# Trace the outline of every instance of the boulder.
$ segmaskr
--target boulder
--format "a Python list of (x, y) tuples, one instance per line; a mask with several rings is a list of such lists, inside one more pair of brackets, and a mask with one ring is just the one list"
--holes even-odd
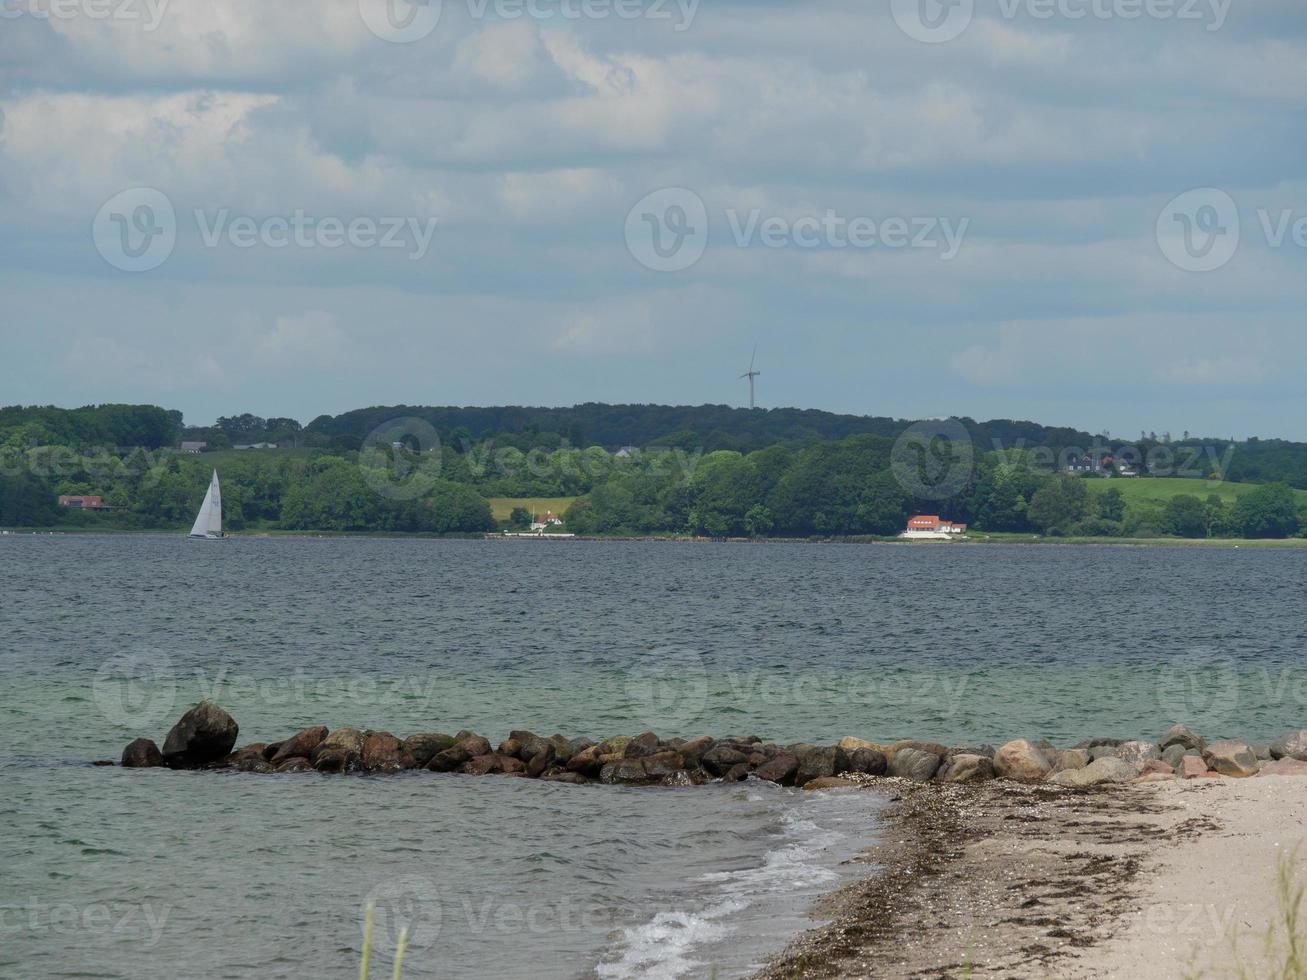
[(1143, 764), (1142, 774), (1156, 773), (1169, 774), (1174, 774), (1175, 770), (1173, 766), (1160, 759), (1149, 759)]
[(699, 736), (690, 739), (679, 746), (677, 750), (686, 758), (688, 765), (698, 766), (706, 753), (713, 748), (717, 741), (709, 736)]
[(157, 745), (153, 740), (146, 738), (137, 738), (126, 746), (121, 757), (121, 766), (127, 768), (138, 768), (159, 767), (165, 765), (163, 757)]
[(426, 768), (435, 772), (452, 772), (457, 770), (474, 757), (492, 754), (490, 743), (484, 737), (473, 735), (457, 742), (452, 746), (435, 754), (431, 759)]
[(1133, 779), (1138, 775), (1138, 771), (1132, 763), (1114, 756), (1107, 756), (1095, 760), (1082, 769), (1066, 770), (1056, 773), (1049, 777), (1049, 781), (1061, 786), (1082, 788), (1109, 783), (1124, 783)]
[(487, 753), (472, 757), (460, 767), (459, 772), (470, 775), (512, 774), (525, 773), (525, 764), (515, 757), (498, 753)]
[(302, 757), (308, 759), (314, 750), (329, 734), (328, 728), (324, 726), (315, 726), (302, 730), (278, 745), (276, 750), (268, 760), (274, 766), (292, 757)]
[(1292, 758), (1307, 762), (1307, 729), (1301, 729), (1283, 735), (1271, 742), (1269, 747), (1271, 759)]
[(1279, 760), (1262, 762), (1256, 776), (1307, 776), (1307, 762), (1289, 757), (1285, 757)]
[(1178, 769), (1180, 765), (1180, 760), (1185, 756), (1188, 751), (1185, 747), (1179, 744), (1173, 744), (1162, 750), (1162, 760), (1168, 764), (1174, 769)]
[(1170, 727), (1157, 742), (1158, 748), (1163, 752), (1173, 746), (1179, 746), (1184, 749), (1191, 749), (1201, 752), (1205, 747), (1205, 742), (1203, 738), (1182, 724), (1175, 724)]
[(317, 755), (326, 750), (334, 748), (361, 753), (365, 737), (364, 733), (355, 728), (343, 727), (331, 731), (312, 751), (310, 759), (316, 763)]
[(725, 772), (720, 778), (723, 782), (736, 782), (745, 780), (751, 771), (748, 763), (739, 763)]
[(1247, 743), (1237, 740), (1221, 740), (1209, 744), (1203, 752), (1203, 758), (1210, 769), (1224, 776), (1240, 778), (1255, 775), (1257, 770), (1257, 758)]
[(888, 769), (887, 759), (883, 752), (874, 748), (860, 747), (849, 752), (849, 761), (846, 771), (857, 773), (875, 775), (884, 775)]
[(971, 754), (958, 754), (950, 757), (940, 771), (939, 779), (946, 783), (974, 784), (994, 779), (995, 773), (991, 759), (984, 756)]
[(184, 714), (168, 733), (161, 753), (165, 764), (174, 769), (197, 768), (224, 757), (230, 752), (235, 744), (239, 729), (237, 724), (228, 713), (211, 701), (205, 700)]
[(319, 747), (315, 752), (313, 766), (317, 771), (327, 773), (347, 773), (357, 771), (361, 766), (361, 756), (360, 752), (351, 748), (339, 746)]
[(239, 771), (249, 773), (271, 773), (276, 770), (268, 761), (263, 758), (261, 752), (247, 752), (241, 754), (236, 762), (235, 768)]
[(836, 746), (820, 746), (811, 748), (801, 756), (796, 756), (798, 763), (795, 779), (796, 785), (804, 785), (811, 780), (834, 775), (845, 768), (848, 760), (846, 754)]
[(896, 741), (883, 748), (888, 762), (892, 764), (894, 758), (898, 751), (905, 748), (909, 748), (933, 754), (942, 758), (949, 752), (947, 747), (939, 743), (917, 740), (906, 739)]
[(786, 752), (782, 752), (761, 765), (753, 772), (757, 778), (767, 781), (780, 784), (787, 784), (791, 782), (798, 768), (798, 761), (796, 757)]
[(286, 773), (312, 771), (314, 767), (307, 758), (297, 756), (286, 759), (274, 768), (274, 771), (278, 773)]
[(851, 780), (832, 776), (830, 777), (819, 777), (804, 783), (802, 787), (805, 790), (817, 790), (855, 788), (859, 785)]
[(736, 765), (747, 762), (748, 756), (743, 752), (728, 743), (718, 743), (703, 755), (701, 761), (703, 767), (716, 776), (721, 776)]
[(600, 766), (599, 759), (599, 745), (593, 745), (582, 749), (573, 754), (566, 764), (566, 769), (571, 772), (580, 773), (587, 776), (597, 775)]
[(633, 738), (628, 742), (623, 753), (625, 758), (641, 758), (653, 755), (658, 752), (660, 747), (658, 736), (650, 731)]
[(417, 767), (425, 767), (435, 754), (454, 745), (455, 741), (452, 735), (441, 733), (416, 733), (403, 740), (402, 747), (407, 753), (412, 756)]
[(537, 735), (527, 730), (514, 730), (509, 732), (509, 739), (517, 743), (518, 749), (515, 756), (524, 762), (528, 761), (544, 749), (547, 744), (551, 744), (551, 740)]
[(644, 757), (640, 760), (647, 776), (652, 779), (660, 779), (680, 770), (684, 770), (687, 764), (682, 754), (674, 751), (665, 751)]
[(660, 785), (677, 787), (686, 786), (691, 786), (696, 784), (695, 780), (690, 771), (686, 770), (677, 770), (662, 777), (660, 781)]
[(1047, 777), (1052, 768), (1044, 754), (1033, 742), (1023, 739), (1007, 742), (996, 751), (993, 761), (994, 770), (998, 776), (1020, 782), (1034, 783), (1041, 782)]
[(933, 752), (909, 746), (905, 746), (897, 749), (888, 767), (888, 775), (909, 779), (918, 782), (926, 782), (936, 773), (941, 763), (941, 756)]
[(1252, 743), (1250, 747), (1258, 760), (1270, 761), (1272, 758), (1269, 743)]
[(532, 778), (538, 778), (554, 764), (556, 759), (556, 748), (552, 743), (546, 742), (543, 747), (528, 761), (526, 771), (527, 775)]
[(565, 771), (559, 772), (551, 773), (541, 776), (541, 781), (563, 783), (577, 785), (584, 785), (591, 780), (577, 772)]
[(1143, 771), (1147, 762), (1160, 759), (1160, 753), (1155, 743), (1144, 741), (1134, 740), (1123, 742), (1116, 750), (1116, 757), (1135, 766), (1137, 773)]
[(602, 741), (599, 746), (599, 755), (612, 755), (623, 756), (626, 746), (630, 741), (630, 736), (615, 736)]
[(842, 749), (850, 755), (858, 749), (868, 749), (883, 752), (885, 746), (852, 736), (846, 736), (837, 743), (838, 747)]
[(1118, 740), (1118, 744), (1108, 745), (1103, 744), (1091, 746), (1088, 750), (1089, 756), (1091, 762), (1101, 758), (1117, 758), (1117, 748), (1120, 743)]
[(1059, 753), (1057, 762), (1053, 767), (1054, 772), (1084, 769), (1092, 760), (1088, 749), (1068, 749)]
[(362, 768), (368, 771), (400, 771), (414, 768), (416, 764), (414, 757), (406, 751), (398, 738), (389, 732), (373, 732), (365, 739), (361, 752)]
[(1207, 776), (1209, 772), (1207, 764), (1201, 756), (1185, 754), (1181, 759), (1181, 763), (1177, 770), (1178, 774), (1185, 778), (1194, 778)]
[(599, 772), (599, 782), (607, 784), (636, 784), (646, 782), (648, 777), (641, 760), (623, 758), (617, 761), (606, 763)]

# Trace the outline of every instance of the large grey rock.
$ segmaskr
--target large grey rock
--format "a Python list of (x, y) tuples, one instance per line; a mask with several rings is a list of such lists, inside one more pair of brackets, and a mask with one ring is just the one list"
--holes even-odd
[(1161, 760), (1169, 764), (1174, 769), (1178, 769), (1181, 764), (1181, 759), (1185, 756), (1187, 752), (1195, 750), (1186, 749), (1183, 745), (1177, 743), (1167, 746), (1162, 752)]
[(184, 714), (168, 733), (162, 751), (164, 762), (173, 769), (197, 768), (218, 760), (229, 754), (234, 746), (239, 732), (238, 725), (228, 713), (211, 701), (205, 700)]
[(1258, 762), (1255, 755), (1247, 743), (1237, 740), (1221, 740), (1209, 744), (1203, 753), (1203, 758), (1210, 769), (1222, 775), (1239, 778), (1252, 776), (1256, 774), (1258, 767)]
[(624, 753), (625, 758), (641, 758), (653, 755), (661, 749), (658, 737), (654, 732), (648, 731), (631, 739), (625, 748)]
[(1281, 736), (1270, 743), (1270, 754), (1273, 759), (1290, 758), (1307, 761), (1307, 729), (1300, 729)]
[(875, 775), (883, 775), (887, 772), (888, 766), (886, 756), (882, 751), (872, 748), (859, 747), (850, 752), (847, 771), (857, 773)]
[(147, 738), (138, 738), (127, 745), (122, 754), (120, 766), (127, 768), (159, 767), (164, 765), (162, 754), (154, 741)]
[(1058, 760), (1054, 767), (1054, 772), (1083, 769), (1092, 761), (1088, 749), (1068, 749), (1059, 753)]
[(701, 760), (703, 767), (716, 776), (722, 776), (735, 766), (747, 762), (748, 755), (729, 743), (722, 742), (715, 745), (703, 755)]
[(1033, 783), (1042, 782), (1051, 771), (1052, 767), (1040, 747), (1028, 740), (1018, 739), (1006, 743), (996, 751), (993, 761), (995, 772), (1001, 777), (1021, 782)]
[(787, 784), (792, 781), (798, 769), (798, 759), (787, 752), (783, 752), (760, 765), (753, 774), (759, 779), (780, 784)]
[(942, 782), (949, 783), (973, 784), (995, 779), (995, 773), (991, 760), (984, 756), (972, 754), (958, 754), (950, 757), (940, 771), (939, 778)]
[(312, 751), (310, 758), (316, 763), (317, 758), (320, 753), (329, 749), (336, 749), (361, 753), (366, 736), (360, 730), (350, 727), (343, 727), (331, 731)]
[(399, 739), (389, 732), (372, 732), (365, 740), (360, 753), (362, 766), (366, 771), (383, 772), (400, 771), (414, 768), (416, 764), (414, 757), (404, 749)]
[(1192, 749), (1200, 752), (1206, 747), (1204, 739), (1187, 727), (1181, 724), (1174, 724), (1162, 736), (1157, 743), (1160, 750), (1164, 751), (1174, 745), (1178, 745), (1185, 749)]
[(888, 768), (889, 775), (910, 779), (919, 782), (926, 782), (935, 774), (941, 764), (941, 757), (936, 753), (912, 747), (904, 747), (897, 750)]
[(403, 740), (403, 749), (410, 754), (418, 767), (425, 767), (435, 754), (448, 748), (455, 744), (454, 736), (443, 733), (416, 733)]
[(1108, 783), (1123, 783), (1135, 778), (1139, 773), (1131, 762), (1112, 756), (1107, 756), (1095, 760), (1082, 769), (1066, 770), (1053, 774), (1049, 781), (1061, 786), (1083, 788)]
[(797, 757), (799, 763), (795, 778), (795, 784), (801, 786), (814, 779), (833, 776), (847, 767), (848, 758), (847, 753), (835, 746), (818, 746), (811, 748), (803, 754)]
[(1123, 742), (1116, 750), (1116, 757), (1134, 766), (1137, 773), (1143, 771), (1147, 762), (1161, 759), (1161, 755), (1156, 744), (1152, 742), (1135, 740)]

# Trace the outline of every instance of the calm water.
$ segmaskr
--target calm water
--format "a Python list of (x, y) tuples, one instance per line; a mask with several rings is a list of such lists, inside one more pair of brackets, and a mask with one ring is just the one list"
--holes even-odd
[(803, 926), (809, 902), (857, 869), (845, 862), (875, 836), (875, 795), (803, 794), (756, 784), (688, 790), (584, 788), (419, 773), (377, 778), (266, 777), (89, 768), (139, 734), (161, 739), (173, 720), (200, 697), (214, 697), (238, 719), (242, 741), (278, 739), (309, 723), (413, 731), (477, 729), (495, 740), (516, 726), (571, 735), (749, 733), (780, 741), (915, 736), (972, 744), (1026, 735), (1070, 742), (1092, 734), (1153, 736), (1172, 719), (1191, 722), (1206, 734), (1265, 738), (1307, 723), (1307, 554), (1293, 551), (978, 547), (698, 546), (685, 544), (324, 539), (234, 539), (210, 543), (167, 537), (0, 537), (0, 727), (0, 975), (142, 977), (348, 977), (356, 972), (360, 907), (375, 901), (383, 952), (404, 924), (414, 937), (405, 976), (605, 978), (743, 976)]

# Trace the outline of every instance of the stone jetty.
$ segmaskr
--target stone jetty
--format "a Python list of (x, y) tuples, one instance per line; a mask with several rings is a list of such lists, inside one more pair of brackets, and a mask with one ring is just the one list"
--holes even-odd
[(921, 740), (874, 742), (850, 736), (833, 745), (774, 744), (756, 736), (661, 738), (653, 732), (595, 740), (514, 730), (498, 746), (472, 731), (415, 733), (402, 738), (389, 732), (320, 726), (303, 729), (278, 742), (254, 742), (236, 748), (239, 729), (233, 717), (215, 704), (205, 700), (187, 712), (166, 735), (162, 749), (147, 737), (128, 744), (120, 757), (122, 767), (223, 770), (251, 773), (391, 773), (417, 769), (478, 776), (498, 775), (554, 782), (683, 786), (754, 779), (815, 790), (855, 785), (867, 776), (897, 777), (916, 782), (971, 784), (1000, 779), (1081, 789), (1100, 785), (1182, 779), (1307, 775), (1307, 729), (1291, 732), (1264, 746), (1227, 738), (1209, 743), (1183, 725), (1174, 725), (1154, 741), (1095, 738), (1061, 749), (1044, 740), (1015, 739), (1000, 746), (952, 746)]

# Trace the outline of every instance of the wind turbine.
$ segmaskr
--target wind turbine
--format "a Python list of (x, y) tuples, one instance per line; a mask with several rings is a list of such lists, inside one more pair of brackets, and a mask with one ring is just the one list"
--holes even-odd
[(742, 379), (747, 377), (749, 384), (749, 406), (751, 410), (755, 407), (754, 396), (754, 379), (762, 373), (754, 368), (754, 362), (756, 358), (756, 343), (755, 345), (748, 370), (739, 377)]

